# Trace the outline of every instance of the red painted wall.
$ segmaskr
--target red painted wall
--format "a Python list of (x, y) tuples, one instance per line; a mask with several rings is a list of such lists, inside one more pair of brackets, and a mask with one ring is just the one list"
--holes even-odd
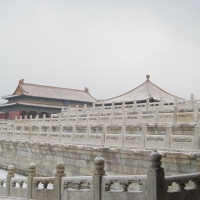
[(8, 119), (9, 116), (8, 113), (0, 113), (0, 119)]
[(9, 114), (9, 119), (11, 119), (11, 120), (15, 119), (15, 117), (16, 115), (19, 120), (21, 111), (17, 110), (18, 111), (10, 111)]

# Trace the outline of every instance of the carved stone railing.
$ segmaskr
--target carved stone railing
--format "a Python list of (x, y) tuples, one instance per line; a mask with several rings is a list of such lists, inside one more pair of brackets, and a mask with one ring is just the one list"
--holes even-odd
[(0, 119), (0, 124), (7, 124), (12, 121), (8, 119)]
[[(125, 176), (121, 175), (111, 176), (106, 176), (104, 168), (104, 159), (100, 156), (96, 157), (94, 161), (94, 167), (93, 176), (86, 176), (66, 177), (64, 172), (65, 170), (65, 164), (62, 162), (58, 162), (56, 166), (56, 172), (54, 177), (36, 177), (36, 167), (34, 163), (29, 164), (28, 177), (26, 178), (15, 178), (13, 165), (8, 167), (8, 174), (6, 179), (0, 179), (0, 197), (20, 198), (38, 200), (72, 200), (76, 199), (83, 200), (104, 200), (123, 199), (130, 200), (134, 199), (147, 200), (191, 200), (200, 198), (200, 173), (195, 173), (182, 175), (170, 176), (165, 177), (164, 170), (161, 166), (161, 154), (154, 150), (149, 157), (149, 167), (146, 175), (133, 175)], [(173, 182), (178, 185), (177, 189), (173, 186)]]
[(38, 189), (42, 190), (43, 188), (43, 190), (48, 189), (53, 189), (54, 181), (55, 181), (55, 177), (34, 177), (33, 180), (34, 189)]
[(102, 180), (102, 198), (108, 200), (116, 199), (120, 193), (121, 200), (122, 199), (146, 199), (146, 184), (147, 176), (145, 175), (131, 175), (129, 176), (104, 176)]
[(78, 176), (76, 177), (64, 177), (63, 176), (61, 186), (62, 184), (62, 189), (61, 193), (62, 199), (73, 199), (85, 200), (85, 199), (89, 200), (93, 200), (92, 195), (93, 188), (92, 181), (92, 176)]
[(151, 102), (147, 99), (146, 103), (137, 103), (134, 99), (133, 103), (127, 102), (122, 102), (121, 105), (113, 103), (109, 106), (102, 103), (93, 104), (93, 107), (88, 107), (84, 106), (84, 108), (80, 108), (77, 106), (76, 108), (68, 107), (63, 107), (61, 115), (64, 116), (69, 116), (74, 115), (72, 116), (83, 115), (98, 115), (99, 113), (110, 114), (114, 111), (115, 113), (117, 112), (122, 114), (123, 116), (125, 111), (133, 111), (138, 112), (138, 110), (147, 111), (155, 111), (159, 108), (159, 111), (168, 110), (172, 110), (172, 112), (176, 106), (178, 110), (179, 109), (193, 109), (200, 106), (199, 101), (198, 99), (194, 100), (194, 96), (192, 93), (190, 100), (180, 100), (176, 97), (174, 101), (175, 102), (164, 102), (162, 98), (161, 97), (160, 102)]
[(27, 194), (27, 178), (18, 178), (14, 177), (12, 178), (11, 179), (11, 183), (10, 196), (15, 197), (26, 198)]
[(0, 192), (1, 196), (6, 196), (6, 178), (0, 178)]
[(42, 199), (54, 200), (54, 194), (55, 190), (54, 189), (55, 177), (34, 177), (33, 180), (32, 197), (33, 199), (37, 199), (39, 196), (41, 200)]
[[(24, 119), (15, 119), (15, 124), (23, 125), (24, 126), (28, 125), (47, 126), (71, 126), (82, 125), (86, 126), (101, 125), (123, 125), (144, 124), (166, 123), (170, 124), (177, 123), (200, 123), (200, 100), (194, 100), (194, 96), (192, 95), (190, 101), (178, 101), (176, 97), (175, 102), (163, 102), (162, 100), (159, 102), (153, 102), (139, 103), (127, 104), (124, 102), (120, 105), (115, 105), (114, 103), (110, 106), (101, 105), (100, 107), (92, 106), (94, 107), (89, 107), (79, 108), (78, 106), (75, 108), (68, 107), (63, 108), (61, 113), (56, 115), (52, 115), (51, 118), (47, 118), (39, 119), (38, 115), (35, 119), (27, 119), (27, 117)], [(10, 121), (3, 121), (2, 119), (2, 124), (10, 123)]]
[(165, 191), (166, 195), (165, 199), (168, 200), (175, 198), (176, 198), (179, 196), (183, 198), (185, 195), (185, 199), (189, 199), (187, 200), (194, 199), (199, 199), (200, 197), (200, 173), (192, 173), (190, 174), (186, 174), (170, 176), (166, 176), (165, 179)]
[(110, 113), (99, 113), (94, 115), (90, 114), (83, 115), (80, 113), (74, 116), (69, 114), (69, 116), (59, 115), (57, 119), (53, 117), (49, 118), (37, 119), (39, 118), (31, 119), (15, 119), (15, 124), (24, 125), (30, 125), (45, 126), (43, 125), (50, 126), (61, 126), (88, 125), (125, 125), (138, 124), (142, 124), (147, 123), (145, 124), (165, 123), (169, 124), (178, 123), (200, 123), (200, 113), (198, 108), (196, 107), (193, 109), (177, 109), (177, 107), (169, 110), (152, 110), (148, 111), (136, 110), (138, 111), (130, 110), (126, 110), (122, 112), (110, 111)]
[(45, 125), (41, 126), (33, 125), (35, 126), (30, 125), (22, 126), (24, 125), (14, 124), (0, 127), (0, 140), (32, 141), (49, 142), (49, 143), (83, 145), (113, 147), (121, 147), (139, 149), (154, 149), (154, 148), (162, 150), (180, 150), (193, 151), (200, 150), (200, 124), (185, 124), (170, 124), (172, 125), (165, 124), (143, 125), (139, 124), (131, 125), (107, 125), (109, 126), (102, 125), (90, 126), (82, 125), (70, 126), (62, 125), (58, 126)]

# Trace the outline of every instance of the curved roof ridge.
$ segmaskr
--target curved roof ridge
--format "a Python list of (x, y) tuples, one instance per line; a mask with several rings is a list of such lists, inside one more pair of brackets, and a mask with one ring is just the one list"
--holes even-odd
[(87, 92), (90, 97), (97, 101), (97, 99), (92, 96), (89, 92)]
[(128, 94), (137, 89), (146, 83), (148, 80), (147, 80), (135, 88), (131, 90), (120, 95), (116, 96), (115, 97), (103, 100), (104, 101), (111, 100), (125, 95)]
[(186, 100), (182, 98), (174, 95), (162, 89), (155, 84), (150, 81), (149, 79), (150, 75), (145, 76), (147, 77), (146, 81), (141, 84), (135, 88), (127, 92), (117, 96), (103, 100), (98, 101), (97, 103), (110, 103), (114, 102), (131, 101), (138, 100), (146, 100), (146, 99), (151, 97), (155, 99), (156, 100), (160, 100), (160, 97), (164, 97), (163, 101), (174, 101), (172, 100), (176, 97), (178, 97), (179, 100)]
[(76, 89), (66, 88), (54, 86), (42, 85), (39, 84), (25, 83), (20, 84), (22, 83), (18, 84), (21, 85), (29, 85), (33, 86), (46, 87), (54, 89), (53, 88), (59, 89), (70, 90), (85, 92), (85, 90)]
[(174, 95), (164, 90), (155, 84), (153, 83), (149, 80), (149, 82), (160, 90), (174, 97), (177, 97), (183, 100), (186, 100), (182, 98)]

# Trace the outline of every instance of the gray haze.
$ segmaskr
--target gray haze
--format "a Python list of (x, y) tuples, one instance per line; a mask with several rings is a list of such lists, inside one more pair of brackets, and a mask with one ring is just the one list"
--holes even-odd
[(200, 98), (200, 90), (199, 86), (200, 74), (200, 0), (194, 0), (0, 0), (0, 96), (12, 94), (16, 88), (19, 80), (23, 78), (25, 82), (46, 85), (68, 88), (81, 89), (88, 87), (91, 94), (98, 99), (104, 99), (116, 96), (131, 90), (146, 80), (146, 74), (151, 74), (150, 80), (154, 83), (172, 94), (188, 99), (191, 93), (195, 93), (195, 98)]

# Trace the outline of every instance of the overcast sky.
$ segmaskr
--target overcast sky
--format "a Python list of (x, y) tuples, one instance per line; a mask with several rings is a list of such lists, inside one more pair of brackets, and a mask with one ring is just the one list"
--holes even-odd
[(163, 89), (175, 95), (188, 99), (193, 92), (196, 98), (200, 98), (200, 0), (194, 0), (0, 0), (0, 96), (12, 94), (16, 88), (20, 79), (24, 79), (28, 83), (78, 89), (88, 87), (91, 95), (98, 99), (107, 99), (122, 94), (136, 87), (146, 80), (146, 74), (151, 74), (150, 80)]

